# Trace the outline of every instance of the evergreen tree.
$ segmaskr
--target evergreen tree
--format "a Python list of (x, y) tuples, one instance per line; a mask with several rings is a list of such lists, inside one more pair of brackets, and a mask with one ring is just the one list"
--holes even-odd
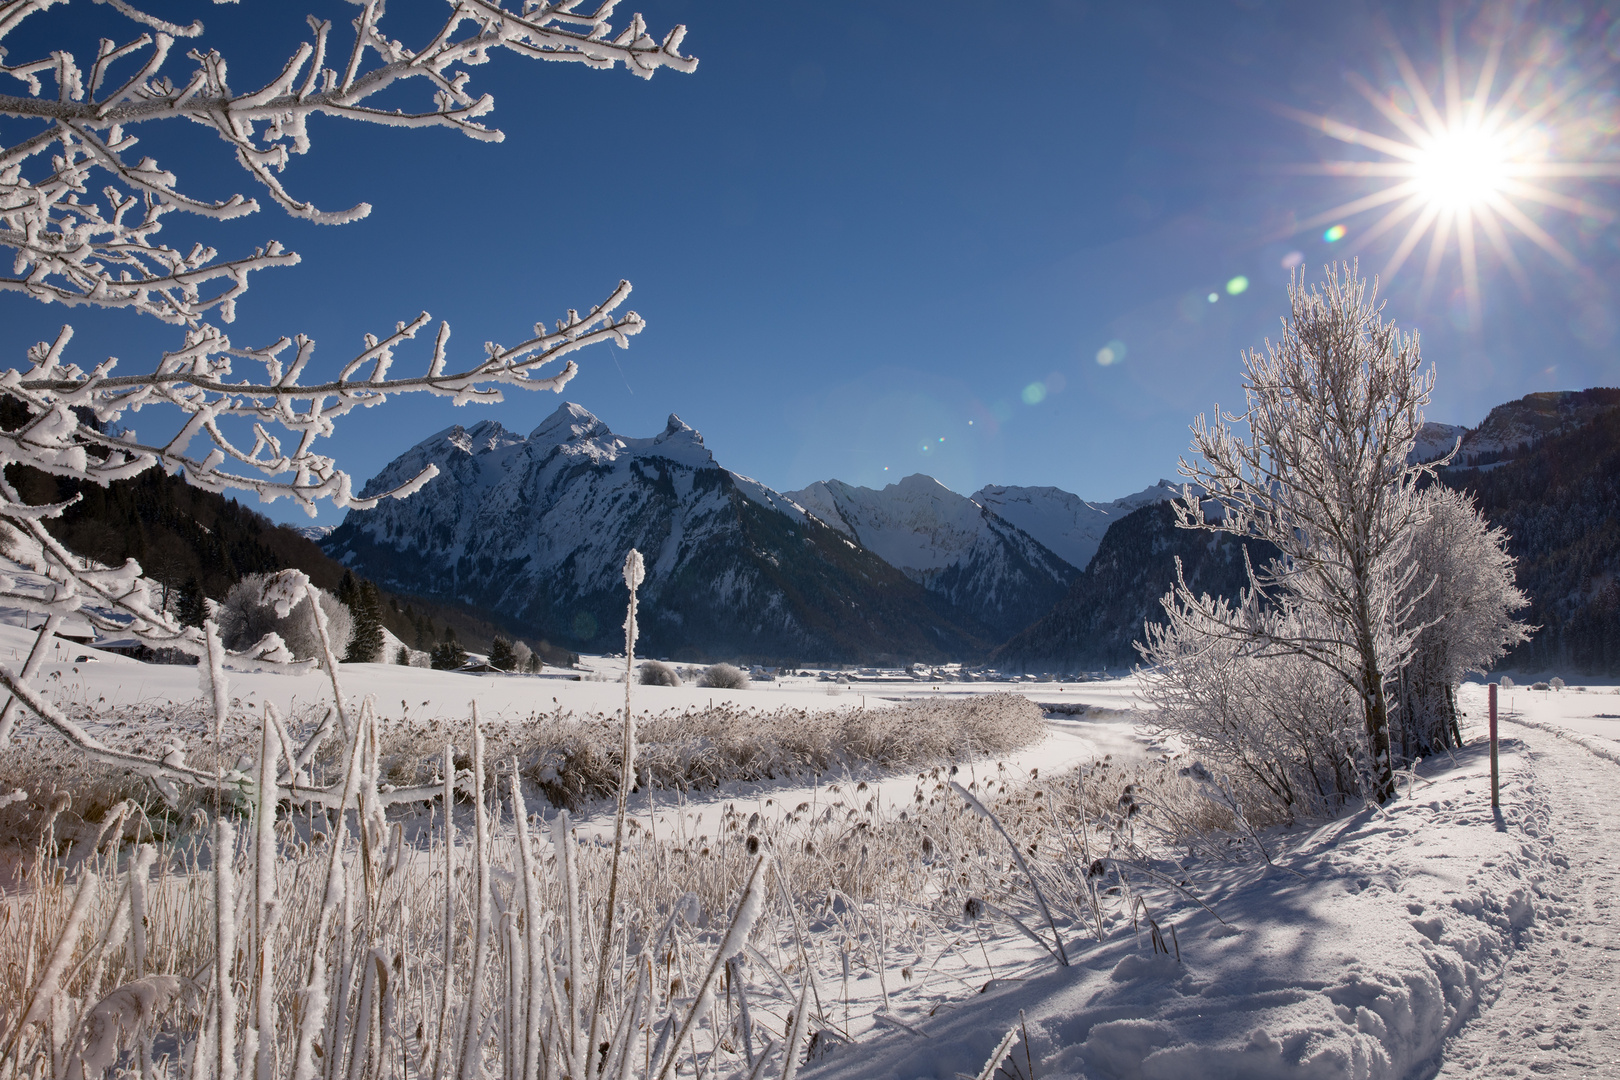
[(500, 670), (507, 671), (515, 670), (518, 666), (518, 657), (511, 642), (500, 636), (496, 636), (493, 640), (489, 654), (489, 663)]
[(396, 655), (396, 663), (400, 666), (409, 666), (410, 662), (410, 651), (407, 646), (401, 645)]
[(339, 589), (340, 599), (345, 585), (349, 586), (350, 598), (347, 602), (352, 616), (353, 634), (344, 662), (368, 663), (376, 661), (382, 650), (384, 641), (380, 598), (375, 584), (369, 581), (355, 581), (347, 570)]
[(451, 635), (447, 640), (435, 645), (432, 649), (430, 655), (430, 664), (433, 669), (440, 670), (452, 670), (460, 667), (467, 661), (467, 654)]
[(197, 577), (189, 577), (174, 600), (174, 611), (177, 619), (185, 626), (201, 627), (208, 614), (205, 596)]

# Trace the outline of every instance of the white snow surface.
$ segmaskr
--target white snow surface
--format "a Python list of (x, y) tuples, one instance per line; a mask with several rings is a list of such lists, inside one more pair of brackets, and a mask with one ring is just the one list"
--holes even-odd
[(1031, 487), (988, 485), (975, 492), (972, 499), (1019, 528), (1078, 569), (1084, 569), (1095, 554), (1108, 527), (1115, 521), (1143, 506), (1180, 497), (1182, 485), (1162, 478), (1158, 483), (1139, 492), (1105, 503), (1090, 502), (1056, 487)]

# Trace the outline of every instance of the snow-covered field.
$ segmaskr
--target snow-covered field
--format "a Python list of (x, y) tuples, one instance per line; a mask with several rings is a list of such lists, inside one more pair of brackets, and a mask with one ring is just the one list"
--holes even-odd
[[(1265, 854), (1181, 858), (1184, 879), (1203, 907), (1159, 889), (1151, 896), (1170, 954), (1155, 952), (1146, 920), (1114, 918), (1099, 942), (1081, 925), (1061, 926), (1074, 965), (1062, 968), (1028, 939), (993, 918), (929, 938), (916, 956), (892, 956), (892, 970), (858, 966), (836, 988), (823, 986), (826, 1031), (804, 1075), (818, 1077), (942, 1077), (977, 1075), (1005, 1035), (1016, 1029), (1005, 1069), (1016, 1076), (1095, 1078), (1620, 1075), (1620, 936), (1614, 905), (1620, 824), (1620, 693), (1609, 687), (1503, 691), (1502, 810), (1490, 809), (1482, 686), (1461, 691), (1468, 747), (1403, 774), (1399, 797), (1385, 808), (1365, 807), (1323, 824), (1263, 834)], [(374, 695), (385, 714), (418, 718), (463, 718), (474, 700), (486, 717), (513, 720), (555, 711), (612, 714), (625, 700), (612, 659), (595, 657), (585, 680), (453, 674), (387, 665), (345, 665), (342, 676), (347, 695)], [(1043, 704), (1089, 707), (1077, 715), (1051, 713), (1045, 739), (1012, 755), (964, 765), (963, 782), (1053, 774), (1111, 756), (1120, 765), (1163, 755), (1136, 727), (1144, 705), (1129, 678), (1106, 683), (1020, 684), (1016, 690)], [(636, 797), (630, 810), (652, 832), (670, 838), (720, 832), (726, 821), (755, 814), (767, 835), (804, 804), (840, 806), (854, 777), (730, 784), (679, 802), (670, 792)], [(739, 691), (637, 686), (634, 708), (656, 712), (728, 703), (760, 709), (838, 710), (928, 695), (977, 695), (1009, 689), (1007, 684), (830, 684), (793, 677)], [(197, 693), (196, 669), (148, 665), (68, 644), (41, 675), (57, 699), (98, 707), (190, 701)], [(330, 698), (326, 677), (232, 673), (231, 694), (245, 703), (271, 701), (288, 713)], [(898, 815), (930, 782), (909, 774), (862, 777), (873, 818)], [(0, 625), (0, 662), (17, 663), (32, 639), (21, 627)], [(611, 831), (610, 807), (583, 812), (579, 832), (601, 839)], [(758, 1022), (792, 1002), (761, 986)]]

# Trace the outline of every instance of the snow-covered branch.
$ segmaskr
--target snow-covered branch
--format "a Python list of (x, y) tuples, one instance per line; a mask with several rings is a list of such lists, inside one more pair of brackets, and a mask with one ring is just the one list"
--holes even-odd
[[(20, 93), (0, 94), (0, 116), (21, 122), (26, 135), (0, 147), (0, 245), (16, 252), (9, 276), (0, 276), (0, 290), (19, 291), (43, 301), (130, 308), (172, 323), (194, 327), (212, 310), (228, 323), (252, 272), (299, 261), (272, 240), (248, 255), (220, 261), (216, 249), (198, 243), (185, 252), (159, 242), (164, 216), (176, 210), (219, 221), (254, 213), (260, 203), (244, 193), (216, 201), (187, 194), (176, 175), (135, 150), (137, 124), (182, 118), (207, 127), (232, 148), (237, 163), (273, 201), (296, 218), (337, 225), (369, 215), (369, 204), (325, 211), (289, 192), (280, 178), (291, 158), (310, 151), (309, 117), (320, 114), (398, 127), (448, 127), (483, 141), (501, 141), (503, 133), (482, 123), (495, 106), (491, 96), (469, 91), (470, 70), (499, 49), (533, 59), (577, 62), (599, 70), (617, 66), (648, 79), (661, 67), (690, 73), (698, 61), (680, 53), (683, 25), (655, 40), (638, 14), (617, 34), (610, 23), (617, 0), (580, 13), (580, 0), (507, 7), (504, 0), (456, 0), (441, 28), (417, 50), (384, 34), (382, 0), (368, 0), (355, 20), (345, 59), (338, 59), (331, 21), (308, 17), (309, 34), (267, 84), (240, 93), (230, 89), (227, 59), (216, 50), (192, 49), (176, 57), (177, 38), (201, 35), (202, 25), (175, 27), (121, 2), (112, 6), (146, 29), (120, 44), (103, 37), (88, 71), (66, 50), (12, 65), (0, 49), (0, 75), (21, 84)], [(12, 0), (0, 5), (0, 40), (27, 19), (62, 0)], [(372, 103), (377, 96), (403, 86), (421, 88), (422, 106), (409, 112)], [(97, 190), (93, 178), (99, 170), (108, 180)]]
[[(407, 496), (436, 474), (430, 469), (397, 490), (366, 499), (355, 497), (351, 477), (315, 449), (317, 439), (332, 435), (337, 420), (356, 408), (377, 406), (398, 393), (429, 392), (460, 404), (500, 402), (505, 388), (559, 391), (579, 370), (569, 355), (589, 345), (609, 341), (623, 348), (645, 325), (635, 311), (618, 312), (631, 288), (622, 281), (609, 297), (583, 316), (572, 310), (551, 329), (537, 323), (531, 337), (513, 347), (485, 342), (482, 358), (449, 371), (449, 325), (441, 323), (421, 374), (390, 378), (398, 347), (414, 340), (432, 321), (425, 312), (382, 336), (367, 334), (364, 346), (332, 379), (307, 385), (300, 382), (314, 354), (314, 341), (301, 335), (258, 349), (236, 349), (221, 330), (209, 323), (186, 332), (185, 343), (144, 374), (120, 375), (114, 358), (87, 370), (63, 361), (73, 330), (65, 326), (54, 340), (29, 349), (26, 366), (0, 372), (0, 390), (26, 405), (30, 418), (14, 431), (0, 432), (0, 464), (22, 463), (52, 474), (103, 484), (133, 476), (156, 465), (210, 491), (250, 491), (266, 502), (289, 497), (313, 515), (321, 498), (341, 507), (370, 508), (381, 498)], [(160, 442), (117, 426), (126, 413), (154, 405), (173, 405), (183, 416), (177, 430)], [(61, 508), (29, 508), (14, 500), (0, 504), (0, 515), (53, 514)], [(258, 380), (231, 381), (234, 360), (262, 369)], [(559, 361), (560, 369), (548, 375), (541, 370)]]

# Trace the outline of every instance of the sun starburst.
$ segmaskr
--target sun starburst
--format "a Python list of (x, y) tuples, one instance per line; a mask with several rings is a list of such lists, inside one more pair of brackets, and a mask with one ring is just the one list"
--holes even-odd
[(1388, 282), (1428, 238), (1420, 298), (1428, 298), (1448, 259), (1454, 252), (1471, 325), (1480, 325), (1480, 236), (1521, 286), (1528, 287), (1529, 277), (1512, 241), (1525, 238), (1572, 271), (1580, 266), (1572, 252), (1531, 214), (1539, 206), (1610, 224), (1615, 212), (1561, 188), (1567, 183), (1620, 177), (1620, 161), (1561, 159), (1556, 152), (1559, 130), (1581, 95), (1610, 65), (1591, 65), (1553, 72), (1534, 62), (1517, 68), (1499, 92), (1509, 19), (1499, 18), (1467, 90), (1450, 20), (1441, 28), (1439, 90), (1434, 94), (1391, 32), (1385, 40), (1398, 75), (1383, 92), (1358, 75), (1350, 78), (1355, 88), (1394, 129), (1386, 135), (1323, 115), (1285, 107), (1281, 111), (1338, 141), (1371, 152), (1356, 160), (1330, 160), (1289, 170), (1293, 172), (1384, 181), (1376, 189), (1299, 222), (1295, 228), (1305, 229), (1340, 223), (1378, 213), (1376, 220), (1352, 233), (1351, 249), (1364, 251), (1387, 236), (1398, 236), (1379, 277)]

